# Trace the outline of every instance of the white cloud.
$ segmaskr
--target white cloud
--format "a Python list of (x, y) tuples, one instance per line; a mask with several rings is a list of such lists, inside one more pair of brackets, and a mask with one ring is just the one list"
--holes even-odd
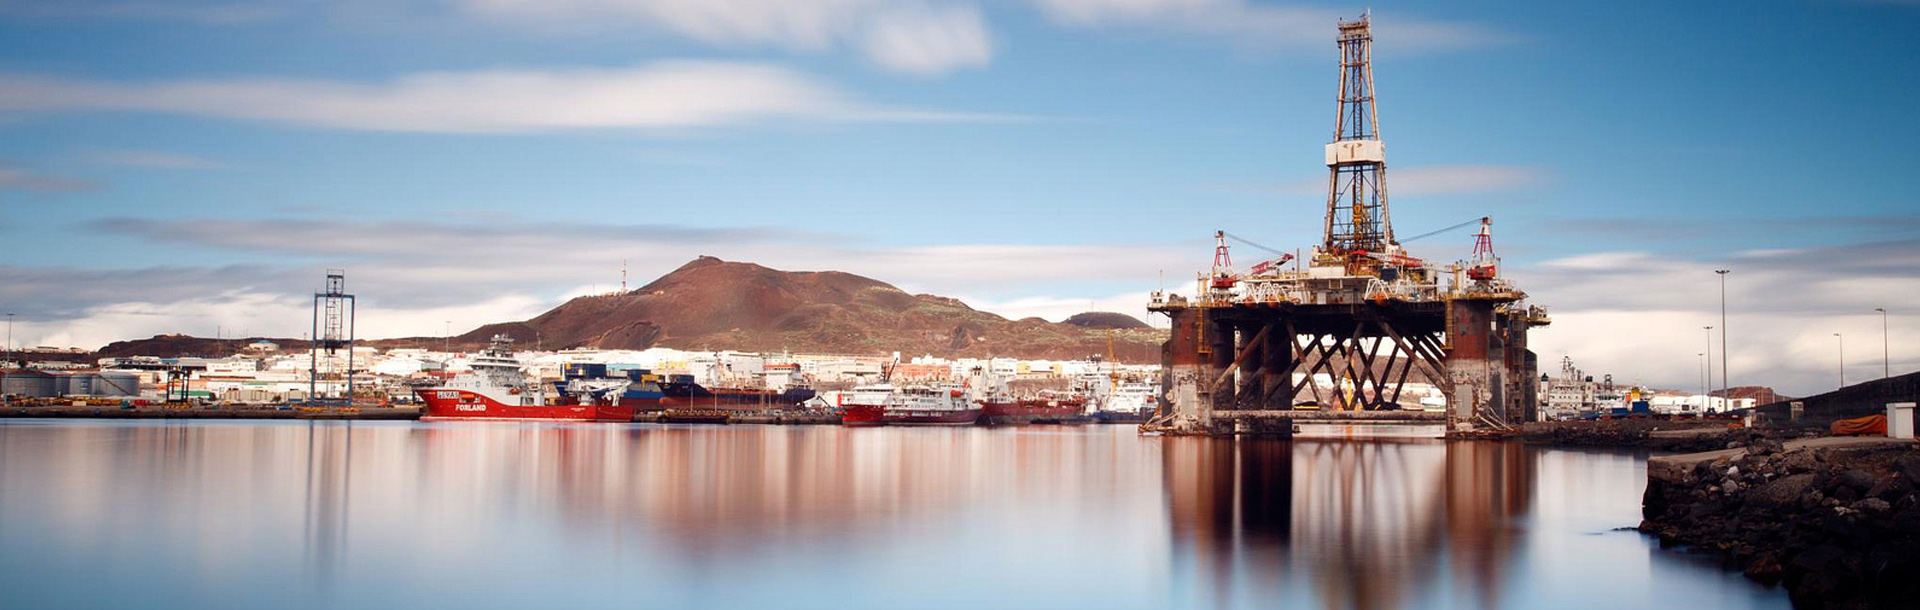
[[(1914, 241), (1740, 254), (1726, 261), (1690, 261), (1643, 253), (1598, 253), (1509, 269), (1536, 302), (1552, 307), (1555, 324), (1534, 334), (1531, 342), (1545, 364), (1570, 354), (1581, 367), (1598, 374), (1613, 373), (1618, 380), (1687, 390), (1699, 386), (1698, 354), (1708, 349), (1704, 326), (1720, 327), (1720, 281), (1712, 269), (1733, 268), (1727, 279), (1730, 372), (1734, 385), (1765, 385), (1787, 394), (1802, 395), (1831, 390), (1838, 381), (1838, 345), (1832, 334), (1840, 331), (1847, 339), (1848, 379), (1855, 382), (1878, 377), (1882, 370), (1880, 317), (1874, 307), (1890, 309), (1889, 324), (1894, 338), (1920, 332), (1920, 310), (1904, 310), (1894, 295), (1920, 294), (1920, 249)], [(1920, 367), (1920, 345), (1892, 344), (1893, 372), (1910, 372)], [(1720, 341), (1716, 338), (1710, 346), (1719, 362)], [(1714, 385), (1719, 385), (1719, 364), (1714, 365)]]
[[(1548, 176), (1547, 172), (1539, 168), (1519, 166), (1477, 165), (1458, 165), (1399, 168), (1389, 167), (1386, 174), (1386, 184), (1390, 196), (1424, 196), (1509, 191), (1537, 186), (1545, 182)], [(1267, 192), (1289, 195), (1325, 195), (1328, 186), (1327, 177), (1321, 177), (1291, 182), (1277, 187), (1231, 188), (1225, 190)]]
[(91, 152), (87, 157), (94, 162), (103, 164), (165, 169), (225, 169), (226, 164), (206, 158), (188, 154), (138, 150), (104, 150)]
[(725, 46), (768, 45), (801, 52), (819, 52), (842, 46), (858, 48), (874, 63), (889, 69), (918, 74), (939, 74), (962, 68), (985, 66), (992, 58), (992, 42), (976, 5), (955, 3), (936, 4), (920, 0), (455, 0), (466, 12), (499, 22), (526, 26), (571, 29), (605, 27), (610, 24), (637, 24), (655, 27), (710, 44)]
[(77, 111), (138, 111), (266, 121), (318, 127), (382, 131), (492, 133), (600, 129), (655, 129), (723, 126), (783, 120), (846, 121), (918, 121), (1005, 120), (1011, 117), (889, 108), (863, 103), (791, 70), (766, 65), (707, 61), (664, 61), (638, 67), (611, 69), (499, 70), (418, 73), (377, 84), (319, 80), (267, 79), (194, 80), (136, 84), (0, 74), (0, 111), (64, 112)]
[(283, 7), (257, 2), (252, 3), (232, 2), (205, 3), (188, 0), (144, 1), (59, 0), (39, 2), (0, 2), (0, 15), (36, 18), (105, 18), (150, 19), (191, 22), (212, 25), (230, 25), (256, 22), (281, 16)]
[(1031, 296), (1002, 300), (962, 296), (955, 296), (975, 309), (989, 311), (1010, 319), (1037, 317), (1059, 323), (1072, 315), (1093, 311), (1117, 312), (1132, 316), (1156, 328), (1166, 328), (1169, 323), (1167, 317), (1149, 313), (1146, 309), (1151, 293), (1147, 291), (1128, 292), (1093, 298), (1076, 298), (1061, 296)]
[(1465, 165), (1461, 166), (1432, 166), (1401, 169), (1389, 169), (1387, 176), (1390, 194), (1437, 195), (1507, 191), (1535, 186), (1544, 181), (1546, 173), (1538, 168), (1511, 166)]
[[(1340, 19), (1354, 19), (1354, 13), (1344, 10), (1256, 3), (1249, 0), (1032, 0), (1044, 13), (1063, 25), (1084, 27), (1131, 27), (1168, 30), (1201, 35), (1251, 48), (1322, 48), (1332, 42), (1334, 24)], [(1401, 19), (1396, 15), (1375, 15), (1373, 20), (1379, 46), (1391, 49), (1433, 50), (1480, 46), (1502, 41), (1506, 36), (1480, 25), (1463, 23)]]
[[(303, 321), (312, 320), (312, 297), (275, 293), (232, 290), (217, 294), (167, 302), (138, 301), (106, 303), (88, 308), (72, 318), (45, 320), (21, 320), (14, 329), (20, 345), (95, 348), (115, 341), (143, 338), (165, 333), (183, 333), (197, 336), (238, 338), (252, 336), (303, 337), (309, 332)], [(365, 301), (356, 319), (356, 331), (359, 337), (438, 336), (449, 326), (459, 333), (486, 323), (531, 317), (549, 306), (546, 300), (529, 295), (509, 293), (482, 302), (434, 307), (368, 310)]]
[(896, 71), (927, 75), (945, 73), (957, 67), (985, 67), (992, 59), (992, 43), (978, 9), (971, 7), (932, 7), (911, 5), (887, 10), (874, 18), (873, 26), (865, 34), (864, 48), (869, 58), (877, 64)]
[(889, 282), (911, 292), (963, 297), (973, 307), (1012, 317), (1038, 315), (1056, 320), (1086, 310), (1088, 299), (1071, 295), (1083, 291), (1096, 297), (1097, 307), (1144, 317), (1145, 290), (1113, 296), (1113, 284), (1152, 288), (1152, 271), (1185, 264), (1189, 253), (1136, 245), (975, 245), (902, 248), (869, 246), (849, 237), (797, 234), (789, 229), (703, 229), (669, 226), (574, 225), (529, 223), (252, 221), (119, 219), (95, 223), (92, 228), (128, 239), (303, 259), (274, 266), (100, 270), (0, 267), (0, 302), (31, 303), (21, 316), (22, 342), (40, 341), (91, 348), (116, 340), (177, 331), (209, 336), (216, 326), (272, 336), (297, 337), (309, 327), (311, 295), (324, 268), (346, 268), (348, 292), (360, 296), (362, 337), (437, 335), (447, 319), (460, 331), (485, 323), (524, 319), (580, 293), (612, 291), (619, 285), (622, 259), (629, 263), (629, 286), (634, 289), (702, 254), (789, 270), (839, 270)]
[(14, 190), (44, 192), (72, 192), (92, 190), (99, 188), (97, 184), (89, 180), (49, 174), (12, 166), (0, 165), (0, 191)]

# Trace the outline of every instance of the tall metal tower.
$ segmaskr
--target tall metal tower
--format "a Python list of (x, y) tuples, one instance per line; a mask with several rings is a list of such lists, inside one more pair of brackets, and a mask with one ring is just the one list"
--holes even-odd
[(1342, 259), (1359, 252), (1382, 252), (1394, 239), (1388, 216), (1388, 200), (1385, 179), (1384, 147), (1379, 135), (1371, 65), (1371, 35), (1369, 17), (1365, 14), (1357, 21), (1340, 21), (1338, 42), (1342, 53), (1339, 104), (1334, 141), (1325, 147), (1325, 161), (1330, 170), (1323, 253)]
[[(353, 371), (354, 321), (357, 308), (354, 295), (344, 293), (344, 270), (328, 269), (325, 288), (314, 296), (313, 338), (310, 361), (310, 404), (318, 405), (323, 403), (320, 394), (321, 380), (339, 380), (344, 376), (346, 391), (344, 398), (325, 400), (325, 405), (350, 406), (354, 392)], [(347, 353), (345, 373), (335, 368), (337, 351), (344, 348)]]

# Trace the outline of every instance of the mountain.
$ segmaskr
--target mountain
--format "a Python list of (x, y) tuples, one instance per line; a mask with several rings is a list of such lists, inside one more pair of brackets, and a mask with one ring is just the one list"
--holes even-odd
[(1150, 328), (1147, 324), (1130, 315), (1114, 312), (1086, 312), (1071, 316), (1062, 322), (1065, 324), (1084, 328), (1101, 329), (1143, 329)]
[(455, 338), (456, 345), (475, 346), (502, 332), (522, 345), (546, 348), (644, 349), (657, 346), (684, 349), (879, 355), (898, 351), (903, 357), (925, 354), (949, 357), (1003, 356), (1026, 358), (1075, 359), (1108, 353), (1110, 327), (1114, 356), (1122, 362), (1157, 362), (1165, 331), (1150, 328), (1127, 315), (1099, 312), (1081, 315), (1079, 323), (1052, 323), (1036, 317), (1014, 320), (976, 310), (953, 298), (910, 294), (884, 282), (843, 272), (793, 272), (702, 256), (634, 291), (577, 298), (526, 321), (486, 325)]

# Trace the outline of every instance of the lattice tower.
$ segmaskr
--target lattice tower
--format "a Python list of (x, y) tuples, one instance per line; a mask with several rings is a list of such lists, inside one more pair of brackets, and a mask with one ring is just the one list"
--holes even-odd
[(1358, 21), (1340, 21), (1341, 83), (1334, 141), (1326, 146), (1325, 159), (1330, 171), (1323, 251), (1332, 255), (1348, 255), (1363, 252), (1381, 252), (1394, 240), (1388, 212), (1388, 198), (1385, 183), (1384, 147), (1379, 134), (1371, 65), (1371, 35), (1369, 18), (1364, 14)]

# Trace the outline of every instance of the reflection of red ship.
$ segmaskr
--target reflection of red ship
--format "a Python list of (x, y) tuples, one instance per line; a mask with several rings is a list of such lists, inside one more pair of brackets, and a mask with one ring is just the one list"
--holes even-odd
[(626, 422), (633, 420), (634, 406), (620, 406), (618, 398), (581, 405), (574, 396), (558, 396), (550, 403), (543, 388), (528, 384), (510, 350), (511, 339), (503, 335), (494, 337), (490, 346), (478, 354), (471, 363), (472, 371), (454, 377), (442, 386), (420, 389), (415, 392), (426, 405), (423, 420), (539, 420), (562, 421), (607, 421)]

